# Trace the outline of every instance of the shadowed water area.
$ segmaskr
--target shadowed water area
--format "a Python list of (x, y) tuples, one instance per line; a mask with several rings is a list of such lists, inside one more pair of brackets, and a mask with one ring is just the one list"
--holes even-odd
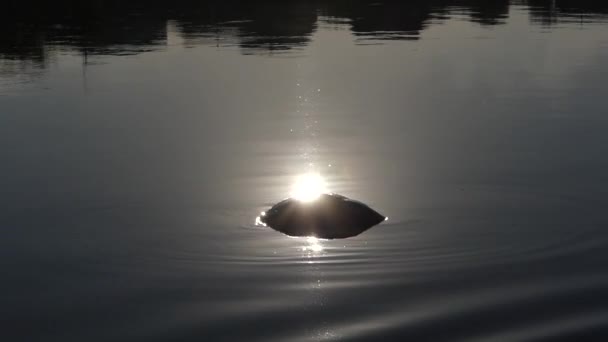
[[(140, 1), (7, 1), (0, 6), (0, 262), (3, 276), (0, 285), (0, 341), (502, 341), (605, 340), (608, 336), (608, 100), (608, 3), (600, 1), (485, 1), (467, 0), (407, 1), (171, 1), (161, 5)], [(299, 176), (312, 172), (321, 175), (327, 190), (361, 201), (390, 219), (353, 238), (334, 240), (289, 237), (254, 222), (259, 213), (288, 196)]]

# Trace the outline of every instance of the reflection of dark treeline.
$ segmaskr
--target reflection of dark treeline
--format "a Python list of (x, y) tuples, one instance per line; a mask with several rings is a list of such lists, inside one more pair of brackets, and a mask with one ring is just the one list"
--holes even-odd
[(360, 1), (336, 0), (334, 1), (327, 1), (321, 9), (321, 13), (325, 16), (342, 20), (346, 18), (352, 31), (356, 36), (381, 39), (417, 39), (420, 31), (424, 29), (433, 12), (431, 3), (440, 1), (426, 1), (422, 0), (404, 1), (389, 1), (383, 2), (373, 1)]
[[(348, 28), (357, 36), (366, 39), (416, 39), (421, 31), (434, 22), (455, 14), (463, 15), (482, 25), (495, 25), (505, 22), (509, 12), (509, 0), (289, 0), (175, 0), (164, 2), (140, 0), (5, 0), (0, 8), (0, 59), (36, 61), (43, 65), (48, 50), (54, 46), (79, 51), (85, 54), (104, 54), (135, 53), (164, 44), (167, 38), (167, 24), (170, 20), (180, 36), (187, 42), (239, 45), (244, 53), (287, 50), (307, 44), (316, 27), (318, 16), (327, 17)], [(518, 4), (530, 5), (532, 17), (538, 22), (550, 23), (561, 17), (599, 15), (608, 13), (608, 2), (587, 0), (520, 0)]]
[(608, 1), (596, 0), (561, 0), (557, 1), (545, 0), (528, 0), (527, 2), (531, 8), (530, 12), (532, 20), (536, 22), (548, 25), (563, 20), (584, 22), (589, 20), (593, 20), (595, 17), (608, 15)]
[(527, 0), (526, 3), (537, 8), (556, 11), (564, 15), (592, 14), (608, 14), (608, 2), (601, 0)]
[(229, 1), (207, 2), (181, 0), (171, 10), (170, 19), (175, 21), (183, 38), (187, 40), (196, 40), (201, 37), (211, 37), (218, 34), (224, 39), (233, 40), (246, 52), (253, 52), (257, 50), (284, 50), (303, 45), (309, 42), (310, 36), (314, 31), (317, 19), (317, 8), (314, 2), (305, 0), (293, 1)]
[(14, 1), (10, 0), (4, 5), (0, 15), (0, 57), (18, 59), (45, 59), (45, 45), (55, 45), (84, 50), (90, 47), (100, 52), (105, 51), (120, 53), (123, 47), (157, 43), (166, 38), (166, 23), (164, 17), (155, 12), (142, 7), (143, 12), (139, 12), (135, 2), (126, 5), (118, 1), (89, 0), (85, 1), (68, 0), (58, 1), (34, 1), (30, 0)]
[(350, 20), (351, 28), (354, 34), (360, 36), (375, 37), (379, 39), (417, 39), (420, 32), (434, 19), (439, 19), (449, 15), (453, 11), (462, 11), (467, 13), (472, 21), (490, 25), (501, 23), (508, 16), (509, 0), (501, 0), (488, 1), (480, 0), (434, 0), (384, 1), (363, 1), (336, 0), (324, 2), (321, 7), (324, 15), (337, 18), (344, 18)]

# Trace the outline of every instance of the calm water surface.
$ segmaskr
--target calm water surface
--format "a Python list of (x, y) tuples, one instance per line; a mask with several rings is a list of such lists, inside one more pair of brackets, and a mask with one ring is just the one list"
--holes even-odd
[[(12, 2), (0, 16), (0, 240), (2, 341), (388, 341), (518, 341), (567, 339), (590, 340), (608, 336), (608, 100), (608, 5), (593, 1), (368, 1), (198, 2), (182, 0), (163, 6), (132, 2)], [(352, 239), (326, 241), (289, 237), (253, 223), (257, 214), (288, 195), (296, 178), (309, 171), (321, 174), (330, 190), (360, 200), (389, 217), (389, 221)]]

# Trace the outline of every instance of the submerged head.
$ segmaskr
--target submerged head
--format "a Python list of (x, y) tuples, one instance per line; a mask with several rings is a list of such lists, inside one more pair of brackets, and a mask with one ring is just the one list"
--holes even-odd
[(345, 238), (357, 235), (370, 228), (384, 221), (385, 217), (361, 202), (355, 201), (337, 194), (319, 194), (314, 200), (306, 202), (297, 199), (291, 198), (279, 202), (259, 217), (260, 223), (291, 236), (299, 236), (314, 237), (326, 239)]

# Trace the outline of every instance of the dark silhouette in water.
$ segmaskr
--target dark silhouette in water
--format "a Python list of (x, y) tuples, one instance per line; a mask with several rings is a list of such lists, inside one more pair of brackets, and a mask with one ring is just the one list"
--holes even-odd
[(260, 221), (274, 229), (291, 236), (313, 236), (327, 239), (346, 238), (355, 236), (380, 223), (387, 218), (362, 203), (337, 194), (323, 194), (313, 202), (304, 202), (291, 198), (282, 201), (275, 205), (260, 217)]

